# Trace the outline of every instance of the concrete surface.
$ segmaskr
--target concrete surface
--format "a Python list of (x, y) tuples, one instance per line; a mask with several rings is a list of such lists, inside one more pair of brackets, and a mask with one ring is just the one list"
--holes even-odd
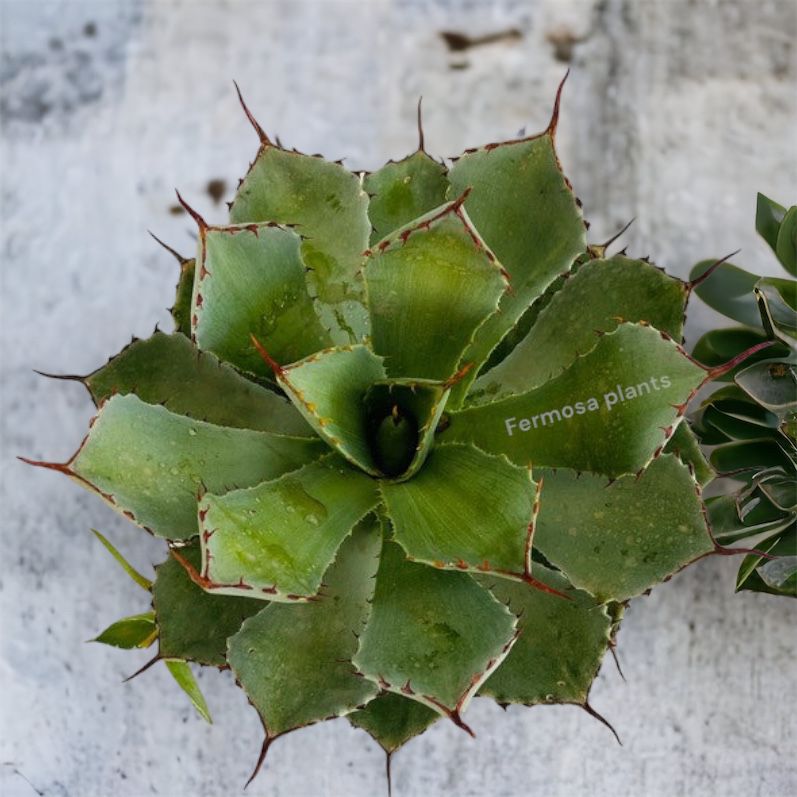
[[(255, 139), (237, 107), (230, 81), (237, 78), (262, 123), (286, 143), (368, 168), (413, 147), (415, 99), (423, 93), (428, 147), (442, 154), (546, 124), (554, 88), (568, 65), (572, 70), (559, 126), (562, 157), (600, 241), (636, 215), (628, 240), (632, 254), (649, 254), (682, 277), (696, 259), (743, 247), (743, 260), (759, 271), (772, 263), (752, 228), (756, 189), (795, 202), (795, 101), (797, 5), (789, 1), (569, 0), (285, 2), (57, 2), (2, 0), (2, 372), (2, 651), (0, 657), (0, 792), (4, 797), (223, 796), (239, 793), (261, 743), (258, 721), (226, 674), (201, 675), (216, 724), (205, 726), (159, 667), (124, 686), (119, 681), (148, 658), (82, 643), (115, 618), (146, 608), (143, 593), (126, 583), (88, 532), (90, 525), (105, 531), (142, 568), (164, 556), (161, 545), (132, 529), (94, 498), (55, 474), (28, 469), (12, 458), (17, 454), (66, 459), (83, 434), (92, 407), (79, 385), (43, 381), (30, 370), (87, 373), (135, 335), (167, 323), (175, 266), (145, 235), (148, 227), (186, 252), (192, 248), (191, 223), (170, 211), (175, 184), (211, 220), (224, 215), (205, 190), (210, 179), (224, 178), (229, 192), (255, 150)], [(444, 722), (399, 753), (394, 764), (396, 795), (784, 797), (797, 792), (794, 604), (764, 596), (731, 594), (736, 562), (707, 560), (632, 605), (619, 640), (625, 684), (609, 660), (594, 689), (592, 703), (614, 723), (625, 746), (576, 707), (501, 710), (478, 701), (469, 714), (476, 742)], [(277, 744), (249, 795), (384, 795), (383, 757), (368, 738), (339, 721), (289, 736)], [(475, 36), (511, 29), (520, 35), (458, 53), (449, 53), (438, 32), (449, 29)], [(711, 322), (710, 315), (690, 312), (691, 338)]]

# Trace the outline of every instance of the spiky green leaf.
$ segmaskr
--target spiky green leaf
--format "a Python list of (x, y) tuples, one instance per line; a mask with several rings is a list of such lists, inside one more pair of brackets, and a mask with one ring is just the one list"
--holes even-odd
[(292, 600), (313, 596), (318, 592), (325, 572), (336, 555), (341, 544), (356, 524), (378, 504), (379, 496), (376, 482), (361, 471), (352, 468), (339, 456), (332, 454), (291, 473), (248, 489), (230, 492), (220, 496), (208, 494), (200, 501), (199, 512), (204, 572), (214, 592), (246, 595), (268, 600)]
[(483, 681), (505, 656), (515, 638), (515, 617), (467, 574), (443, 571), (407, 561), (401, 548), (396, 543), (385, 541), (379, 568), (371, 618), (361, 637), (354, 663), (358, 670), (385, 689), (414, 699), (457, 720)]
[(560, 375), (534, 390), (517, 396), (463, 410), (450, 416), (450, 425), (441, 435), (441, 439), (450, 442), (471, 442), (488, 453), (504, 454), (516, 464), (568, 468), (605, 474), (612, 477), (635, 472), (646, 465), (657, 450), (663, 446), (677, 423), (685, 404), (707, 377), (706, 371), (690, 360), (676, 344), (651, 327), (624, 324), (601, 338), (589, 353), (578, 358)]
[(351, 666), (351, 658), (357, 647), (357, 639), (369, 615), (381, 542), (379, 530), (373, 520), (367, 519), (342, 546), (338, 557), (327, 576), (324, 598), (316, 602), (298, 605), (272, 604), (245, 622), (240, 631), (229, 640), (228, 659), (234, 673), (262, 718), (269, 740), (297, 728), (322, 720), (345, 714), (373, 698), (379, 690), (374, 683), (357, 675)]
[(689, 562), (713, 549), (696, 484), (687, 467), (672, 455), (662, 455), (651, 464), (640, 477), (626, 476), (608, 485), (602, 477), (565, 470), (545, 472), (534, 543), (548, 561), (560, 569), (575, 586), (592, 594), (600, 601), (622, 601), (637, 595), (671, 575)]
[[(381, 489), (394, 532), (394, 537), (410, 559), (441, 568), (486, 571), (521, 579), (530, 576), (531, 534), (535, 506), (536, 486), (528, 469), (514, 465), (504, 458), (485, 454), (472, 446), (452, 444), (435, 446), (425, 465), (413, 479), (400, 483), (383, 483)], [(485, 512), (485, 502), (489, 502), (490, 512)]]
[(485, 586), (518, 617), (519, 637), (508, 656), (480, 689), (480, 695), (488, 696), (503, 704), (586, 703), (589, 690), (609, 645), (613, 621), (607, 610), (586, 592), (575, 589), (560, 573), (538, 564), (535, 568), (535, 575), (545, 585), (565, 595), (568, 599), (546, 593), (528, 586), (481, 575), (478, 580)]
[(215, 492), (253, 485), (295, 469), (318, 457), (326, 447), (318, 439), (283, 437), (264, 432), (226, 428), (194, 420), (146, 403), (132, 395), (112, 397), (100, 410), (85, 441), (67, 465), (58, 467), (101, 494), (112, 506), (158, 536), (174, 539), (186, 539), (198, 534), (196, 511), (198, 492), (206, 489)]
[(175, 325), (175, 332), (187, 336), (191, 336), (191, 314), (193, 291), (195, 276), (196, 259), (192, 258), (184, 260), (180, 263), (180, 274), (176, 289), (175, 301), (170, 311)]
[(274, 432), (287, 435), (312, 436), (312, 430), (295, 409), (286, 399), (240, 375), (237, 371), (208, 352), (201, 351), (184, 335), (155, 332), (149, 339), (134, 341), (104, 366), (85, 378), (85, 383), (96, 403), (100, 404), (113, 395), (133, 393), (148, 404), (161, 404), (173, 412), (223, 426)]
[(687, 422), (683, 421), (679, 424), (663, 450), (664, 453), (673, 453), (683, 462), (692, 469), (698, 483), (704, 487), (716, 477), (714, 471), (701, 449), (698, 439)]
[(302, 260), (309, 270), (308, 279), (312, 295), (316, 298), (320, 318), (326, 328), (332, 330), (333, 343), (339, 345), (361, 341), (367, 332), (367, 318), (362, 303), (362, 285), (358, 276), (363, 252), (369, 244), (370, 224), (367, 215), (368, 197), (361, 187), (359, 178), (339, 164), (288, 150), (265, 143), (238, 190), (230, 211), (232, 223), (271, 222), (295, 225), (303, 237), (301, 247)]
[(390, 162), (376, 171), (365, 176), (363, 186), (370, 197), (368, 213), (372, 227), (371, 245), (375, 244), (388, 235), (443, 204), (449, 184), (445, 167), (422, 150), (419, 150), (398, 162)]
[(460, 361), (476, 330), (496, 309), (507, 284), (502, 268), (480, 239), (457, 200), (433, 211), (387, 238), (370, 250), (364, 268), (368, 306), (371, 318), (371, 341), (375, 352), (385, 358), (385, 367), (390, 377), (424, 378), (445, 381), (457, 372)]
[(365, 731), (389, 754), (393, 753), (413, 738), (419, 735), (442, 717), (439, 713), (418, 702), (391, 692), (383, 692), (363, 708), (348, 715), (348, 720), (352, 725)]
[(368, 423), (364, 401), (368, 389), (377, 381), (385, 378), (383, 360), (363, 344), (321, 351), (287, 368), (277, 370), (277, 381), (285, 390), (296, 407), (321, 437), (351, 463), (375, 476), (379, 473), (368, 436)]
[(330, 338), (318, 319), (306, 287), (305, 266), (300, 253), (301, 239), (294, 231), (267, 224), (201, 228), (197, 274), (193, 294), (192, 333), (199, 347), (244, 370), (262, 376), (271, 377), (271, 370), (263, 361), (251, 340), (252, 334), (265, 346), (276, 361), (282, 364), (296, 361), (330, 344)]
[[(213, 595), (193, 582), (185, 568), (175, 558), (171, 557), (156, 568), (156, 580), (153, 589), (153, 602), (159, 633), (159, 655), (163, 658), (178, 658), (213, 666), (223, 666), (226, 662), (227, 639), (238, 631), (243, 621), (262, 609), (262, 602), (248, 598)], [(178, 549), (178, 554), (199, 571), (201, 564), (201, 555), (198, 544)]]
[(465, 397), (470, 383), (495, 346), (514, 326), (525, 311), (556, 277), (570, 269), (577, 256), (586, 249), (585, 229), (577, 201), (560, 167), (554, 144), (554, 129), (539, 136), (499, 145), (491, 145), (467, 152), (455, 162), (450, 172), (451, 196), (459, 196), (468, 188), (472, 189), (465, 206), (476, 228), (510, 275), (511, 290), (502, 297), (499, 312), (493, 315), (480, 329), (462, 359), (475, 364), (469, 379), (460, 384), (452, 398), (452, 406), (458, 406)]
[(646, 322), (677, 340), (681, 339), (688, 286), (648, 263), (618, 255), (608, 260), (599, 259), (588, 262), (569, 278), (541, 312), (530, 332), (498, 366), (484, 374), (475, 382), (468, 398), (468, 403), (490, 401), (506, 396), (525, 392), (546, 382), (570, 365), (578, 355), (589, 351), (595, 344), (595, 331), (609, 332), (615, 330), (621, 321)]

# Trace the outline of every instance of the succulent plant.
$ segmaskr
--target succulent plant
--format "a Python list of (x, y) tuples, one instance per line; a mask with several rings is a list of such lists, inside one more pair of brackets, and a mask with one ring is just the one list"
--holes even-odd
[(697, 390), (747, 356), (706, 367), (689, 357), (680, 344), (686, 303), (693, 287), (647, 262), (586, 243), (587, 224), (554, 149), (561, 86), (550, 123), (541, 134), (472, 149), (444, 164), (426, 154), (422, 133), (417, 151), (370, 174), (353, 173), (336, 163), (273, 143), (241, 102), (261, 145), (230, 206), (230, 222), (212, 226), (189, 208), (200, 233), (196, 259), (183, 259), (174, 312), (176, 331), (135, 341), (83, 381), (99, 409), (86, 438), (66, 464), (36, 463), (65, 473), (167, 544), (169, 554), (151, 582), (131, 569), (107, 540), (100, 538), (152, 597), (152, 610), (113, 624), (97, 639), (123, 647), (158, 646), (156, 660), (164, 660), (203, 714), (209, 713), (186, 662), (231, 669), (261, 719), (266, 734), (258, 767), (274, 739), (312, 723), (344, 715), (378, 742), (389, 755), (443, 716), (469, 731), (462, 713), (476, 694), (507, 704), (570, 703), (589, 710), (588, 692), (629, 600), (703, 556), (720, 551), (707, 524), (700, 488), (712, 475), (683, 416)]
[[(705, 399), (692, 420), (702, 443), (712, 448), (709, 458), (728, 488), (706, 502), (716, 538), (726, 543), (744, 540), (755, 543), (767, 557), (754, 552), (743, 560), (737, 578), (737, 589), (797, 597), (797, 281), (780, 277), (761, 277), (723, 261), (697, 287), (697, 293), (708, 305), (743, 326), (711, 330), (698, 341), (694, 354), (706, 363), (716, 363), (754, 343), (770, 339), (775, 345), (720, 377), (726, 383)], [(776, 256), (783, 269), (793, 276), (797, 275), (797, 205), (787, 209), (760, 193), (757, 200), (756, 229)], [(693, 274), (705, 273), (708, 262), (704, 261), (695, 265)]]

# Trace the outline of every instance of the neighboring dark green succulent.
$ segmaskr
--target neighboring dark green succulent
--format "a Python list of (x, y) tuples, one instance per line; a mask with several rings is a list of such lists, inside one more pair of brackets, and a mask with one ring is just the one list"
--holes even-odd
[(717, 548), (707, 526), (700, 488), (712, 475), (683, 416), (698, 389), (736, 363), (704, 367), (680, 347), (685, 308), (692, 287), (647, 262), (586, 244), (586, 223), (554, 150), (559, 97), (552, 120), (541, 134), (467, 151), (447, 167), (422, 149), (369, 175), (275, 145), (250, 116), (262, 144), (230, 207), (231, 224), (210, 225), (187, 207), (199, 226), (197, 260), (182, 259), (173, 333), (136, 341), (83, 381), (100, 409), (86, 438), (67, 464), (37, 463), (64, 472), (169, 545), (170, 557), (156, 569), (155, 584), (126, 568), (153, 597), (153, 611), (115, 623), (99, 640), (129, 648), (153, 644), (204, 715), (208, 711), (185, 662), (230, 668), (263, 722), (267, 741), (317, 721), (346, 715), (391, 753), (442, 716), (466, 728), (461, 714), (477, 693), (505, 704), (571, 703), (588, 709), (588, 691), (620, 620), (624, 603)]
[[(698, 341), (693, 354), (707, 365), (718, 363), (760, 341), (773, 340), (775, 345), (720, 378), (729, 383), (712, 393), (702, 404), (693, 421), (702, 444), (714, 447), (709, 458), (720, 475), (732, 476), (726, 493), (706, 501), (716, 539), (725, 544), (748, 539), (771, 558), (751, 554), (741, 563), (736, 588), (797, 597), (797, 281), (778, 277), (761, 277), (723, 261), (696, 285), (696, 292), (709, 306), (744, 326), (711, 330)], [(797, 205), (787, 209), (759, 193), (755, 227), (789, 275), (797, 275)], [(693, 277), (706, 272), (707, 260), (694, 266)]]

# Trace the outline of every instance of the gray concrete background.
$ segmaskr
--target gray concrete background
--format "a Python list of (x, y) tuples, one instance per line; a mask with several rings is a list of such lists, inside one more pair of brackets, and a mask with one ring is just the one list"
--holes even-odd
[[(210, 179), (227, 180), (226, 199), (257, 144), (236, 104), (230, 81), (237, 78), (262, 124), (286, 143), (367, 169), (413, 148), (415, 99), (423, 93), (428, 147), (440, 155), (545, 124), (558, 79), (571, 66), (559, 131), (562, 158), (600, 242), (634, 215), (638, 220), (626, 238), (634, 255), (650, 254), (681, 277), (694, 260), (742, 247), (749, 267), (765, 270), (773, 263), (752, 230), (755, 192), (760, 189), (787, 203), (796, 200), (795, 102), (797, 5), (790, 1), (616, 0), (276, 2), (57, 2), (2, 0), (2, 125), (2, 525), (0, 693), (0, 792), (4, 797), (211, 796), (238, 794), (262, 741), (257, 720), (227, 674), (207, 672), (200, 677), (216, 722), (206, 727), (160, 667), (123, 686), (118, 683), (148, 657), (82, 644), (110, 621), (147, 607), (144, 594), (125, 582), (87, 528), (100, 527), (143, 569), (163, 556), (162, 546), (124, 523), (98, 501), (56, 474), (26, 469), (13, 456), (67, 458), (83, 434), (92, 407), (79, 385), (43, 381), (30, 370), (87, 373), (130, 338), (167, 324), (175, 266), (145, 235), (148, 228), (186, 252), (192, 248), (191, 223), (170, 211), (175, 184), (212, 221), (224, 217), (205, 189)], [(395, 795), (691, 796), (780, 797), (797, 792), (794, 605), (765, 596), (731, 593), (736, 561), (705, 560), (631, 607), (619, 640), (626, 683), (608, 660), (591, 700), (616, 726), (625, 746), (576, 707), (501, 710), (478, 700), (469, 714), (476, 742), (444, 722), (396, 755)], [(277, 744), (249, 795), (383, 795), (383, 757), (367, 737), (338, 720), (291, 735)], [(513, 29), (517, 36), (451, 54), (438, 34), (445, 29), (477, 36)], [(690, 312), (690, 339), (713, 321), (708, 313)]]

